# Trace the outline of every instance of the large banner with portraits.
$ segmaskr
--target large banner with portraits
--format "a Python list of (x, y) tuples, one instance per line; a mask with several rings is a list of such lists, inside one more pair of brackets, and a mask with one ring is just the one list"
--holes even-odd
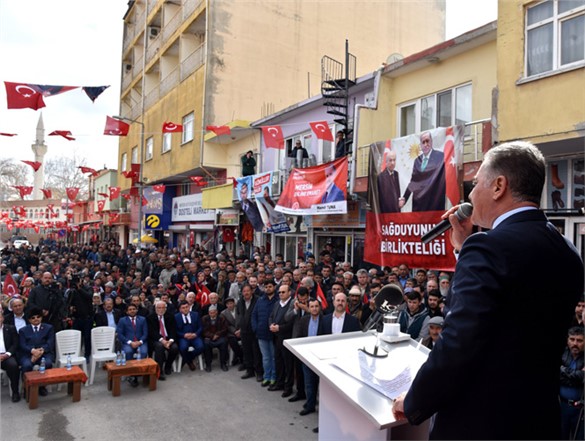
[(440, 221), (441, 215), (450, 207), (460, 202), (460, 186), (458, 182), (458, 171), (461, 167), (463, 156), (463, 125), (444, 128), (438, 128), (418, 134), (374, 143), (370, 146), (368, 188), (368, 199), (370, 210), (366, 215), (366, 226), (364, 260), (383, 266), (392, 266), (406, 263), (412, 267), (453, 270), (456, 263), (447, 233), (425, 245), (419, 238)]
[(272, 198), (272, 190), (273, 172), (260, 174), (237, 178), (237, 192), (239, 201), (246, 216), (252, 225), (255, 231), (272, 232), (276, 233), (289, 232), (290, 228), (286, 218), (283, 214), (275, 210), (275, 204)]
[(304, 168), (294, 168), (285, 185), (276, 207), (277, 211), (287, 214), (298, 215), (313, 215), (339, 213), (347, 213), (347, 189), (348, 163), (347, 156), (321, 165)]

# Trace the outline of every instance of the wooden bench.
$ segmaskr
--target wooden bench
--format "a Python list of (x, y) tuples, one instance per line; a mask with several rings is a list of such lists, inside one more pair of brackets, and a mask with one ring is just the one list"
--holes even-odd
[(151, 358), (145, 358), (147, 359), (135, 360), (129, 360), (123, 367), (122, 365), (118, 366), (113, 362), (106, 363), (104, 366), (107, 372), (108, 377), (108, 390), (111, 390), (113, 396), (119, 396), (121, 392), (121, 377), (138, 376), (142, 376), (144, 385), (149, 385), (149, 390), (152, 391), (156, 390), (159, 371), (160, 370), (158, 364)]
[(68, 394), (72, 396), (72, 402), (79, 402), (81, 393), (81, 384), (87, 382), (87, 376), (83, 370), (78, 366), (74, 366), (69, 370), (62, 368), (57, 368), (47, 369), (44, 374), (37, 371), (32, 371), (24, 373), (24, 386), (26, 399), (29, 404), (29, 409), (36, 409), (38, 406), (39, 387), (53, 384), (68, 383)]

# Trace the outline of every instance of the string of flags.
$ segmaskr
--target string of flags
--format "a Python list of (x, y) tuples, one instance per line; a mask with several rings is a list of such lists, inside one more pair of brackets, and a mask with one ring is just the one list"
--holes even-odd
[[(29, 108), (35, 110), (46, 107), (44, 98), (54, 96), (72, 90), (80, 88), (80, 86), (43, 85), (27, 83), (19, 83), (4, 81), (7, 97), (7, 109), (18, 109)], [(81, 87), (93, 103), (110, 85), (94, 87), (86, 86)]]

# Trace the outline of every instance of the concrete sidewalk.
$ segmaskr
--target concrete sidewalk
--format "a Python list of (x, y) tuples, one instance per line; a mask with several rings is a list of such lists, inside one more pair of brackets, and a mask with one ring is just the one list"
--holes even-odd
[(113, 397), (107, 389), (106, 373), (100, 369), (96, 373), (94, 385), (82, 388), (80, 403), (72, 403), (65, 386), (59, 392), (54, 385), (48, 396), (39, 398), (39, 408), (30, 411), (25, 400), (15, 403), (10, 402), (8, 386), (1, 387), (0, 404), (0, 439), (13, 441), (50, 440), (160, 440), (164, 438), (168, 440), (316, 440), (318, 436), (311, 431), (318, 423), (318, 413), (303, 416), (299, 415), (303, 402), (288, 403), (288, 398), (281, 398), (282, 391), (269, 392), (253, 378), (242, 380), (236, 367), (231, 367), (229, 372), (223, 372), (214, 359), (213, 371), (209, 373), (199, 370), (192, 372), (185, 365), (181, 373), (173, 373), (163, 382), (157, 382), (157, 391), (151, 392), (145, 387), (132, 388), (127, 382), (123, 381), (121, 397)]

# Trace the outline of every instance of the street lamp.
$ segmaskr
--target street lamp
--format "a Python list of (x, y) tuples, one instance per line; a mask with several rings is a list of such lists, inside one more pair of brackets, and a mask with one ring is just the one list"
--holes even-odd
[(121, 116), (113, 116), (114, 119), (135, 123), (141, 125), (140, 157), (139, 184), (139, 192), (140, 200), (138, 204), (139, 208), (138, 225), (138, 245), (141, 246), (142, 242), (142, 223), (143, 211), (142, 207), (143, 195), (143, 171), (144, 159), (145, 137), (145, 127), (143, 122)]

